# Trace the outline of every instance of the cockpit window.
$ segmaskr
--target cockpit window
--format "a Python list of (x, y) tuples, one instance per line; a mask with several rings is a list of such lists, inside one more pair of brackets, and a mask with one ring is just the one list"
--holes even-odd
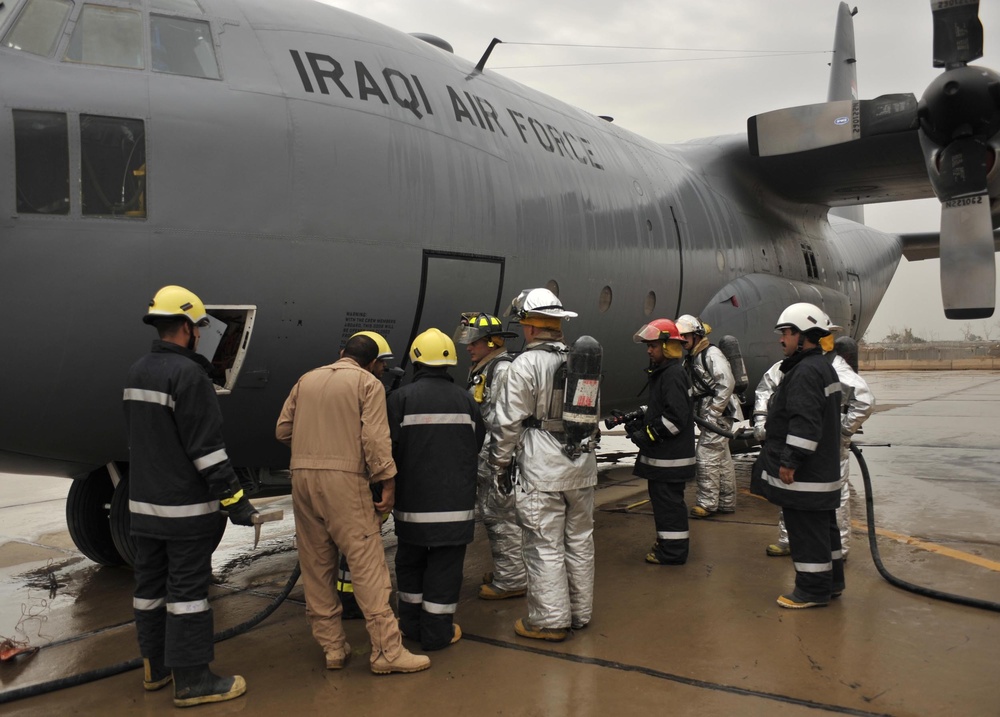
[(197, 0), (153, 0), (152, 5), (155, 9), (188, 14), (204, 14)]
[(142, 17), (139, 12), (119, 8), (87, 4), (82, 10), (75, 27), (64, 59), (68, 61), (99, 65), (137, 69), (143, 69), (142, 26)]
[(17, 19), (3, 39), (3, 46), (43, 56), (50, 56), (55, 48), (67, 18), (72, 8), (72, 3), (68, 0), (28, 0)]
[(155, 71), (203, 78), (220, 79), (209, 22), (156, 15), (150, 15), (151, 31), (152, 66)]
[(69, 153), (67, 116), (63, 113), (17, 110), (13, 110), (16, 178), (16, 207), (19, 214), (68, 214), (70, 206), (69, 197)]
[(144, 124), (143, 120), (80, 114), (81, 167), (81, 192), (82, 214), (86, 216), (109, 216), (142, 218), (146, 217), (146, 164)]

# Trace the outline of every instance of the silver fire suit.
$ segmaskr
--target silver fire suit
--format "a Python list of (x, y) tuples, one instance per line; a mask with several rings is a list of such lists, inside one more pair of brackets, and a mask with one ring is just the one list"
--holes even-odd
[[(732, 430), (733, 423), (743, 419), (737, 396), (733, 395), (735, 380), (728, 360), (719, 348), (701, 339), (686, 359), (695, 399), (695, 415), (716, 425), (727, 432)], [(729, 447), (729, 439), (700, 425), (696, 454), (697, 466), (696, 475), (697, 487), (696, 504), (709, 513), (719, 512), (730, 513), (735, 511), (736, 495), (735, 471)]]
[[(514, 490), (505, 496), (498, 488), (489, 459), (490, 440), (486, 440), (479, 455), (476, 507), (486, 529), (491, 548), (493, 563), (493, 586), (500, 591), (512, 591), (523, 590), (526, 585), (526, 574), (522, 550), (522, 531), (517, 523)], [(495, 420), (495, 405), (504, 384), (507, 371), (511, 364), (504, 348), (500, 347), (492, 352), (471, 369), (469, 380), (469, 391), (477, 401), (488, 432), (492, 430)]]
[[(842, 408), (840, 462), (842, 485), (840, 501), (836, 514), (841, 539), (842, 555), (845, 559), (849, 552), (851, 529), (849, 469), (851, 439), (875, 409), (875, 398), (866, 381), (840, 356), (835, 354), (832, 363), (842, 388)], [(782, 376), (779, 361), (766, 372), (756, 391), (754, 414), (754, 436), (759, 440), (765, 439), (764, 425), (766, 421), (768, 402)], [(779, 545), (788, 546), (788, 535), (783, 516), (779, 513)]]
[(501, 392), (495, 404), (495, 417), (491, 427), (490, 464), (500, 468), (506, 467), (515, 455), (520, 474), (515, 493), (517, 519), (523, 530), (523, 551), (527, 574), (528, 623), (538, 627), (559, 629), (579, 628), (590, 622), (593, 607), (594, 557), (593, 521), (594, 489), (597, 482), (596, 458), (592, 452), (583, 453), (574, 460), (564, 452), (562, 438), (556, 426), (548, 425), (556, 371), (564, 359), (566, 348), (561, 341), (533, 341), (511, 363)]

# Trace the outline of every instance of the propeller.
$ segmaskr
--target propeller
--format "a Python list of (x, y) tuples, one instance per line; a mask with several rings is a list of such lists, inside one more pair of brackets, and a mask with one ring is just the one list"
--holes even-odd
[(979, 0), (969, 0), (964, 3), (932, 2), (934, 21), (934, 66), (946, 68), (928, 87), (918, 105), (919, 137), (932, 187), (941, 204), (940, 254), (941, 290), (946, 316), (951, 319), (974, 319), (992, 317), (995, 305), (995, 274), (994, 241), (988, 179), (996, 161), (995, 143), (1000, 136), (1000, 76), (988, 69), (971, 66), (967, 63), (982, 57), (983, 29), (978, 16)]
[(986, 319), (994, 314), (996, 276), (990, 190), (990, 179), (1000, 188), (1000, 176), (994, 171), (1000, 142), (1000, 76), (992, 70), (967, 64), (983, 54), (983, 28), (978, 16), (979, 0), (931, 0), (934, 26), (933, 65), (946, 69), (930, 84), (918, 102), (913, 94), (888, 95), (869, 101), (848, 100), (785, 109), (758, 115), (747, 120), (750, 151), (755, 156), (777, 155), (820, 148), (874, 136), (917, 129), (928, 177), (941, 206), (940, 254), (942, 298), (946, 316), (951, 319)]

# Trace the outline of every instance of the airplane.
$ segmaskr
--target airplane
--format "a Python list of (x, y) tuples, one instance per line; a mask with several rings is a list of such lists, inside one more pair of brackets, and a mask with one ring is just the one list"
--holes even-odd
[[(1000, 184), (994, 159), (1000, 136), (995, 72), (968, 64), (982, 55), (978, 3), (946, 3), (934, 10), (935, 48), (946, 68), (919, 102), (910, 96), (858, 102), (852, 12), (844, 2), (838, 12), (828, 101), (833, 105), (751, 117), (748, 133), (663, 146), (489, 70), (489, 52), (475, 63), (456, 56), (440, 37), (410, 35), (312, 0), (1, 0), (0, 5), (0, 168), (0, 285), (8, 318), (17, 322), (0, 376), (0, 472), (74, 477), (66, 504), (69, 532), (82, 554), (103, 565), (129, 564), (135, 551), (128, 533), (128, 456), (121, 403), (123, 377), (153, 337), (140, 319), (157, 288), (180, 283), (205, 299), (214, 320), (201, 349), (211, 353), (226, 424), (227, 450), (249, 492), (288, 491), (288, 452), (272, 436), (282, 402), (301, 373), (334, 360), (346, 337), (366, 328), (383, 334), (401, 357), (416, 334), (432, 325), (450, 331), (464, 310), (499, 312), (521, 289), (545, 285), (581, 316), (568, 326), (569, 338), (589, 334), (604, 346), (602, 408), (634, 408), (643, 383), (641, 351), (629, 350), (635, 328), (654, 318), (691, 313), (740, 341), (752, 384), (780, 356), (772, 330), (779, 311), (796, 300), (817, 303), (853, 338), (862, 337), (905, 250), (942, 258), (947, 311), (968, 317), (993, 313), (985, 226), (996, 227)], [(944, 203), (943, 233), (910, 240), (858, 224), (857, 205), (934, 196)], [(828, 120), (847, 134), (816, 129)], [(976, 168), (963, 180), (958, 163)]]

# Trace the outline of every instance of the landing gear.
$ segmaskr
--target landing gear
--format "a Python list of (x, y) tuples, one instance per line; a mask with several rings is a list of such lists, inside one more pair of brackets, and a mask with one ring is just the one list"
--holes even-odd
[(77, 547), (87, 557), (100, 565), (115, 566), (126, 564), (124, 559), (116, 547), (112, 534), (110, 519), (111, 505), (115, 491), (115, 486), (106, 465), (94, 471), (84, 478), (74, 480), (70, 488), (66, 505), (67, 523), (70, 535)]

